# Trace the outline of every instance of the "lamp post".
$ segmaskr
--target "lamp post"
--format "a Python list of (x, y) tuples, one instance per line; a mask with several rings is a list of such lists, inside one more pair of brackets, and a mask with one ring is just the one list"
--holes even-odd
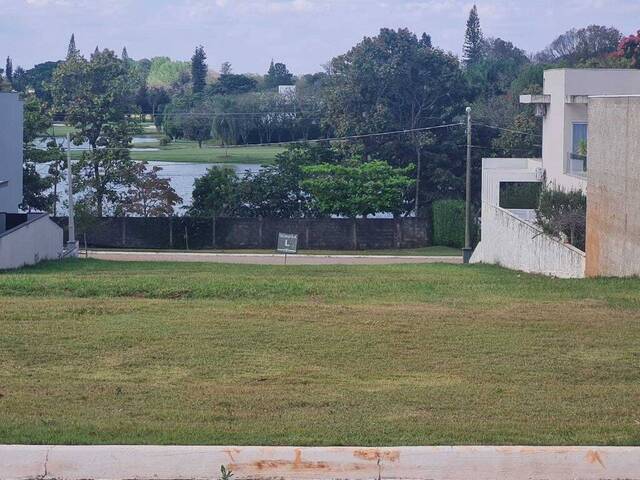
[(73, 184), (72, 186), (73, 177), (72, 173), (71, 150), (70, 134), (67, 134), (67, 147), (68, 191), (68, 237), (67, 250), (73, 253), (76, 249), (75, 226), (74, 211)]
[(466, 161), (466, 188), (465, 211), (465, 236), (463, 252), (463, 263), (469, 263), (472, 254), (471, 241), (471, 107), (466, 107), (467, 119), (467, 126), (466, 130), (467, 136)]

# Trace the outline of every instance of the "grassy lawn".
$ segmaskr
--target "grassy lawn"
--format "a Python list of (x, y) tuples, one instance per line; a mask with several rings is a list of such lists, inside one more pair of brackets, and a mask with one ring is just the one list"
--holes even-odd
[(149, 160), (179, 162), (202, 163), (233, 163), (266, 164), (273, 163), (275, 155), (283, 151), (283, 147), (236, 147), (227, 149), (209, 146), (198, 147), (197, 143), (192, 142), (179, 141), (160, 148), (160, 151), (135, 151), (130, 153), (133, 159), (151, 161)]
[(640, 279), (560, 280), (517, 273), (490, 266), (432, 265), (364, 266), (262, 266), (178, 263), (128, 263), (75, 260), (0, 274), (0, 443), (114, 443), (350, 445), (475, 444), (640, 444)]

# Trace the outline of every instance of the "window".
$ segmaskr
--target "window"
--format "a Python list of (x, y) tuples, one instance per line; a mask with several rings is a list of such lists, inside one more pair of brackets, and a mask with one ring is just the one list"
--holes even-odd
[(579, 176), (585, 176), (587, 169), (587, 145), (588, 127), (587, 123), (573, 123), (572, 128), (572, 149), (568, 153), (566, 173)]
[(572, 132), (572, 152), (570, 153), (581, 155), (586, 155), (587, 136), (588, 128), (587, 123), (573, 123)]

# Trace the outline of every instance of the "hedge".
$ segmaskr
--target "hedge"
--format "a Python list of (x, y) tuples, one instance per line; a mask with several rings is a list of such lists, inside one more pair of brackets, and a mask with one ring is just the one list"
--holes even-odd
[(432, 207), (433, 219), (433, 244), (440, 246), (448, 246), (461, 249), (464, 245), (465, 217), (465, 202), (461, 200), (440, 200), (434, 202)]

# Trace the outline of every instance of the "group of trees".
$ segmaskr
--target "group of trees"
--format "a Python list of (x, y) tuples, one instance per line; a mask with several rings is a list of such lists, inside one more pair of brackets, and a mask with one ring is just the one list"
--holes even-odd
[[(350, 216), (376, 213), (354, 205), (366, 198), (374, 210), (402, 214), (427, 214), (434, 200), (464, 196), (464, 108), (471, 104), (474, 123), (472, 134), (474, 199), (479, 197), (481, 156), (540, 156), (541, 122), (530, 107), (518, 105), (519, 94), (541, 92), (545, 67), (639, 67), (640, 34), (624, 37), (614, 28), (595, 25), (567, 31), (536, 55), (529, 55), (505, 39), (485, 37), (475, 5), (467, 20), (462, 59), (433, 45), (429, 34), (417, 35), (406, 29), (382, 29), (377, 36), (366, 37), (347, 52), (332, 59), (323, 72), (295, 77), (283, 63), (271, 62), (265, 76), (234, 73), (230, 62), (223, 62), (217, 73), (209, 71), (206, 52), (198, 45), (189, 63), (163, 58), (132, 60), (124, 48), (119, 58), (113, 51), (98, 49), (86, 60), (78, 51), (72, 36), (66, 60), (41, 64), (25, 71), (7, 58), (2, 84), (23, 92), (33, 112), (40, 112), (38, 134), (25, 135), (25, 181), (33, 195), (26, 203), (27, 208), (41, 208), (51, 202), (63, 167), (63, 147), (50, 140), (46, 149), (32, 149), (34, 135), (41, 135), (55, 117), (75, 126), (74, 142), (88, 145), (77, 165), (78, 186), (87, 205), (95, 214), (169, 212), (180, 202), (156, 169), (142, 169), (128, 156), (132, 137), (140, 128), (133, 113), (150, 114), (169, 139), (191, 139), (201, 146), (209, 140), (224, 146), (347, 137), (338, 149), (335, 143), (293, 147), (259, 173), (238, 178), (218, 169), (198, 182), (191, 214), (296, 216), (334, 214)], [(38, 179), (33, 165), (46, 159), (51, 166), (47, 179)], [(281, 94), (277, 86), (296, 85), (294, 93)], [(369, 193), (355, 188), (367, 178)], [(401, 194), (401, 200), (385, 188), (390, 184)], [(376, 174), (390, 182), (377, 183)], [(138, 206), (129, 209), (125, 204), (136, 201)], [(334, 202), (328, 196), (340, 192)]]
[(193, 203), (188, 213), (195, 216), (219, 216), (278, 217), (282, 218), (331, 215), (338, 215), (353, 218), (383, 212), (402, 213), (406, 210), (405, 199), (407, 191), (415, 182), (411, 178), (413, 164), (403, 168), (395, 168), (382, 161), (362, 162), (362, 152), (352, 147), (332, 147), (328, 145), (293, 144), (276, 157), (276, 162), (257, 173), (248, 172), (239, 178), (231, 168), (212, 167), (203, 177), (196, 180), (193, 195)]
[[(96, 216), (111, 214), (173, 214), (175, 206), (181, 202), (166, 179), (160, 178), (158, 168), (149, 169), (145, 164), (132, 161), (130, 155), (132, 136), (141, 130), (132, 113), (136, 110), (135, 98), (140, 84), (140, 77), (125, 49), (120, 58), (111, 50), (97, 48), (88, 59), (81, 55), (72, 36), (69, 45), (66, 59), (60, 62), (43, 85), (46, 95), (40, 98), (35, 90), (22, 91), (25, 102), (24, 149), (24, 201), (22, 207), (26, 210), (44, 210), (55, 214), (59, 198), (58, 187), (65, 168), (66, 150), (68, 146), (52, 135), (51, 129), (53, 118), (62, 117), (67, 124), (75, 127), (71, 139), (74, 144), (83, 147), (73, 166), (74, 190), (80, 194), (77, 208)], [(37, 164), (48, 164), (48, 174), (42, 176), (38, 171)]]

